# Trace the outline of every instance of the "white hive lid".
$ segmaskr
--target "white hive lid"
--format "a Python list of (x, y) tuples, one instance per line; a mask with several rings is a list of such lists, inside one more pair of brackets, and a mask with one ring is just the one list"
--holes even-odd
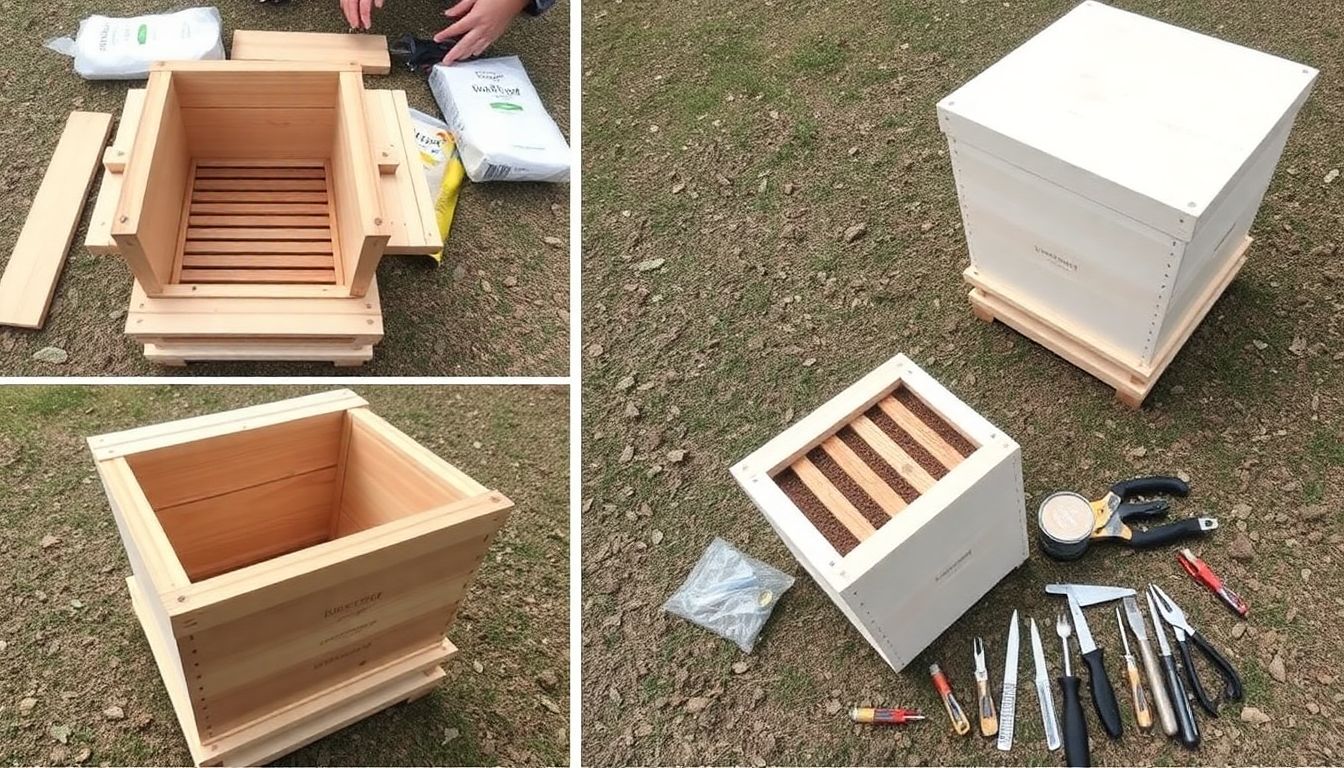
[(1309, 92), (1318, 72), (1311, 67), (1087, 0), (937, 104), (943, 132), (1167, 232), (1188, 239), (1197, 220), (1280, 123), (1290, 122)]

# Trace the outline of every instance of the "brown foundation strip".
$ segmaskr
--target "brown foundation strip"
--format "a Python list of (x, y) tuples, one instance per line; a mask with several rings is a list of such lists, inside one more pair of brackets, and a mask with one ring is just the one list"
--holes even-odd
[(824, 447), (818, 447), (809, 453), (807, 458), (863, 517), (875, 530), (883, 525), (891, 517), (867, 491), (864, 484), (850, 474)]
[[(856, 417), (850, 425), (863, 441), (873, 448), (883, 461), (890, 464), (920, 495), (932, 487), (937, 480), (908, 453), (906, 449), (874, 420), (885, 418), (879, 411), (872, 420), (866, 415)], [(912, 443), (906, 435), (904, 441)], [(897, 430), (898, 436), (904, 435)]]
[(875, 528), (808, 458), (804, 457), (796, 461), (791, 467), (808, 488), (843, 526), (860, 541), (875, 533)]
[(774, 477), (775, 483), (812, 524), (823, 537), (843, 556), (853, 550), (859, 543), (858, 539), (845, 528), (807, 487), (792, 469), (787, 468)]
[(964, 458), (974, 452), (976, 446), (968, 440), (964, 436), (937, 414), (913, 393), (903, 387), (899, 387), (892, 393), (892, 397), (911, 412), (923, 423), (930, 427)]
[(902, 499), (902, 507), (915, 499), (921, 494), (908, 482), (889, 464), (882, 460), (879, 454), (850, 427), (846, 426), (837, 435), (865, 464), (873, 472)]

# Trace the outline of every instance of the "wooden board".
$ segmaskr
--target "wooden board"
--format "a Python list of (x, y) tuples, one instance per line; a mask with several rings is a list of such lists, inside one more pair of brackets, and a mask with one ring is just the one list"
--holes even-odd
[(401, 255), (432, 255), (443, 248), (433, 203), (433, 193), (429, 190), (410, 123), (409, 110), (404, 91), (369, 90), (365, 92), (365, 109), (371, 145), (375, 152), (386, 150), (396, 162), (389, 163), (392, 171), (382, 173), (379, 180), (385, 220), (390, 236), (385, 253)]
[(0, 324), (39, 329), (43, 324), (99, 162), (111, 128), (112, 114), (75, 111), (69, 117), (0, 281)]
[(261, 30), (235, 30), (230, 53), (231, 60), (258, 60), (302, 62), (358, 63), (365, 75), (385, 75), (390, 72), (391, 64), (387, 38), (381, 35), (269, 31)]
[(104, 170), (86, 234), (85, 247), (91, 253), (97, 255), (114, 255), (118, 253), (117, 246), (111, 235), (112, 226), (122, 187), (124, 168), (130, 154), (145, 102), (146, 89), (129, 89), (127, 93), (112, 144), (104, 153)]

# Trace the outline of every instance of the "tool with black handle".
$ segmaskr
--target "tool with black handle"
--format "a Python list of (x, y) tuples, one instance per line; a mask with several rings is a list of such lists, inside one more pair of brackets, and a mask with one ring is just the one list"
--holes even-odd
[(1081, 658), (1088, 668), (1094, 707), (1106, 733), (1113, 739), (1122, 736), (1122, 721), (1112, 685), (1105, 667), (1103, 650), (1097, 646), (1091, 634), (1077, 597), (1070, 592), (1067, 597), (1069, 608), (1077, 634)]
[(1185, 690), (1162, 625), (1161, 617), (1154, 603), (1153, 594), (1150, 590), (1147, 594), (1150, 612), (1161, 653), (1161, 660), (1165, 675), (1166, 688), (1170, 696), (1178, 728), (1178, 739), (1186, 747), (1193, 750), (1199, 747), (1201, 737), (1190, 702)]
[(1182, 662), (1186, 669), (1191, 688), (1200, 704), (1210, 715), (1216, 717), (1218, 713), (1218, 701), (1208, 695), (1201, 682), (1190, 651), (1190, 642), (1194, 643), (1217, 669), (1225, 684), (1220, 696), (1229, 701), (1240, 701), (1243, 697), (1243, 686), (1239, 675), (1229, 660), (1189, 624), (1184, 613), (1161, 588), (1150, 584), (1149, 590), (1164, 620), (1171, 626), (1181, 651)]
[(1072, 674), (1068, 639), (1071, 634), (1071, 628), (1067, 616), (1061, 612), (1057, 616), (1056, 629), (1063, 646), (1063, 675), (1058, 678), (1063, 700), (1063, 739), (1066, 765), (1075, 768), (1090, 766), (1090, 753), (1086, 722), (1082, 708), (1080, 690), (1082, 680)]
[(1127, 523), (1164, 517), (1170, 512), (1170, 504), (1166, 498), (1134, 502), (1133, 498), (1160, 495), (1184, 497), (1189, 493), (1189, 485), (1179, 478), (1167, 476), (1149, 476), (1117, 481), (1101, 499), (1090, 501), (1080, 494), (1070, 491), (1057, 492), (1044, 499), (1038, 511), (1039, 540), (1044, 551), (1054, 559), (1071, 560), (1082, 556), (1092, 540), (1111, 540), (1137, 548), (1157, 547), (1194, 536), (1201, 536), (1218, 527), (1218, 520), (1207, 517), (1191, 518), (1146, 529), (1133, 529)]
[(1135, 597), (1127, 597), (1122, 600), (1130, 627), (1135, 637), (1148, 680), (1152, 703), (1158, 714), (1158, 720), (1166, 736), (1176, 736), (1178, 728), (1172, 704), (1164, 683), (1162, 670), (1148, 638), (1145, 621)]

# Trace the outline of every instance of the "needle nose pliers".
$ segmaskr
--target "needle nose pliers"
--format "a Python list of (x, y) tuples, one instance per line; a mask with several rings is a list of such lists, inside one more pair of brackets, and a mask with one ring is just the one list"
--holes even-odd
[(1218, 713), (1218, 702), (1209, 696), (1201, 683), (1189, 649), (1190, 642), (1194, 643), (1216, 668), (1223, 679), (1224, 685), (1221, 698), (1231, 701), (1240, 701), (1243, 697), (1243, 687), (1241, 679), (1232, 663), (1216, 649), (1208, 640), (1191, 626), (1182, 609), (1159, 587), (1150, 583), (1149, 589), (1154, 601), (1164, 620), (1172, 627), (1180, 648), (1181, 655), (1191, 686), (1200, 705), (1211, 715), (1216, 717)]

